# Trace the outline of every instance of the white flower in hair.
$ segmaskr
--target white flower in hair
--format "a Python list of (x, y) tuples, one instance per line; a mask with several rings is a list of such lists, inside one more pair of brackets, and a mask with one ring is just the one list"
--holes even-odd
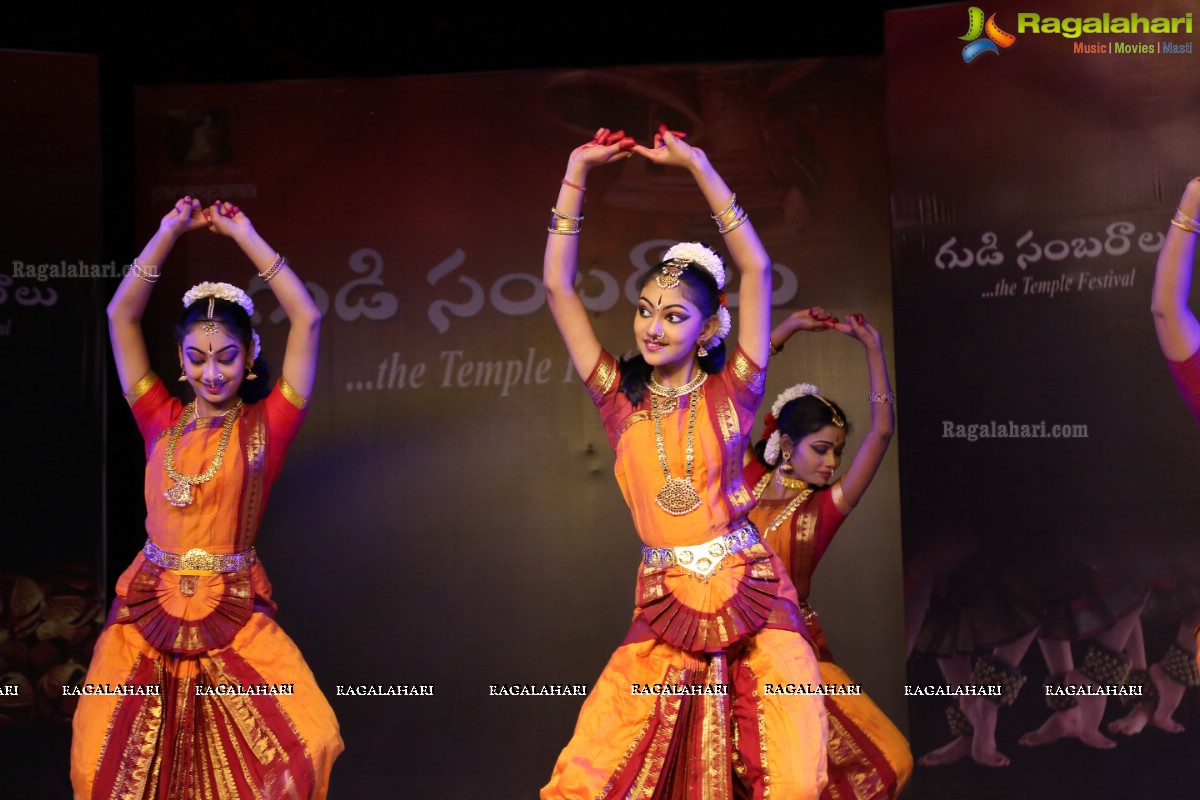
[(252, 328), (251, 332), (253, 352), (250, 358), (250, 362), (253, 362), (257, 360), (261, 351), (261, 344), (258, 332)]
[(724, 289), (726, 277), (724, 265), (720, 256), (713, 250), (698, 242), (681, 242), (669, 248), (663, 256), (662, 260), (683, 259), (694, 263), (702, 267), (712, 275), (719, 289)]
[(220, 282), (203, 282), (194, 286), (183, 295), (183, 304), (186, 309), (196, 301), (210, 297), (221, 299), (234, 303), (242, 307), (250, 317), (254, 315), (254, 304), (250, 297), (239, 288), (228, 283)]
[(763, 456), (765, 461), (769, 464), (777, 464), (780, 455), (781, 443), (781, 435), (778, 429), (775, 429), (767, 440), (764, 450)]
[(819, 395), (820, 391), (818, 387), (812, 384), (806, 383), (800, 383), (789, 388), (782, 392), (777, 398), (771, 408), (772, 415), (777, 419), (779, 419), (783, 407), (788, 403), (800, 397), (811, 395)]
[(718, 308), (717, 316), (718, 318), (718, 328), (710, 340), (714, 345), (718, 342), (724, 340), (729, 334), (731, 330), (731, 318), (730, 313), (726, 307), (722, 306)]

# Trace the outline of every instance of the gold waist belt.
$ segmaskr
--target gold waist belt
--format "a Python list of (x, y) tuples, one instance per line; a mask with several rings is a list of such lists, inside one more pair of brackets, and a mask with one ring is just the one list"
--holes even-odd
[(179, 571), (188, 570), (197, 570), (221, 573), (231, 573), (245, 571), (258, 562), (254, 547), (239, 553), (225, 554), (213, 554), (199, 548), (194, 548), (183, 554), (170, 553), (161, 549), (148, 539), (142, 551), (147, 560), (154, 564), (167, 569)]
[(707, 577), (718, 568), (727, 556), (738, 552), (758, 543), (760, 539), (759, 531), (752, 523), (748, 522), (741, 528), (698, 545), (661, 548), (654, 548), (643, 545), (643, 563), (646, 567), (657, 568), (668, 568), (672, 566), (679, 566), (702, 577)]

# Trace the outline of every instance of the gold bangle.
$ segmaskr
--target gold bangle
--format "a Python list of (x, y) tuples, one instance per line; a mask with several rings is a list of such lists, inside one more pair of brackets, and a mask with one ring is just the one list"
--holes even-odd
[(559, 211), (556, 207), (552, 207), (551, 211), (554, 216), (560, 219), (567, 220), (571, 220), (577, 222), (584, 220), (585, 216), (575, 216)]
[(287, 265), (286, 258), (277, 252), (275, 259), (265, 272), (259, 273), (259, 277), (265, 282), (271, 280), (278, 272), (281, 268)]
[(1193, 233), (1200, 233), (1200, 221), (1195, 220), (1183, 213), (1178, 208), (1170, 223), (1181, 230)]
[(748, 220), (748, 214), (739, 208), (740, 215), (731, 223), (726, 225), (718, 223), (718, 229), (720, 234), (726, 234), (734, 230), (743, 224)]
[(769, 356), (773, 356), (777, 355), (783, 351), (783, 345), (777, 346), (772, 342), (769, 342)]
[(710, 215), (712, 219), (719, 220), (728, 212), (733, 208), (736, 202), (736, 193), (733, 193), (729, 202), (721, 211), (716, 214)]
[(582, 217), (577, 218), (561, 215), (556, 210), (547, 229), (551, 233), (566, 235), (573, 235), (580, 233), (580, 221)]
[(157, 273), (157, 265), (143, 265), (135, 258), (129, 266), (130, 270), (139, 278), (148, 283), (153, 284), (160, 278), (160, 273)]

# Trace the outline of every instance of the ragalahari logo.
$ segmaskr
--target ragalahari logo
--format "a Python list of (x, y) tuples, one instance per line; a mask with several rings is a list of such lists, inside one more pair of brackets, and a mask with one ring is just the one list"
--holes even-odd
[[(1004, 31), (997, 25), (994, 13), (985, 21), (984, 11), (978, 7), (969, 7), (969, 28), (967, 34), (958, 38), (969, 43), (963, 48), (962, 56), (965, 63), (970, 63), (976, 58), (984, 53), (1000, 54), (998, 49), (1012, 47), (1017, 37)], [(986, 38), (979, 38), (986, 33)]]

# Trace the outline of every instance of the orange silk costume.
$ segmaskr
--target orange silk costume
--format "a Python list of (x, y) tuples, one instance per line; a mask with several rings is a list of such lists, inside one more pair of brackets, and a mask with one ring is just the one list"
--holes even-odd
[[(84, 694), (73, 719), (71, 775), (76, 800), (119, 798), (125, 800), (321, 799), (327, 795), (331, 764), (343, 747), (336, 718), (295, 644), (274, 621), (271, 587), (261, 562), (239, 572), (168, 569), (150, 562), (141, 551), (116, 583), (116, 599), (106, 627), (96, 645), (85, 683), (92, 685), (145, 687), (139, 694)], [(165, 473), (164, 457), (172, 427), (185, 409), (152, 373), (130, 393), (133, 413), (146, 444), (146, 526), (150, 542), (168, 553), (183, 554), (196, 547), (214, 554), (238, 553), (252, 547), (272, 484), (304, 416), (304, 400), (281, 380), (264, 401), (244, 406), (232, 428), (222, 464), (210, 481), (192, 487), (193, 503), (180, 508), (167, 503), (163, 492), (174, 483)], [(224, 417), (189, 421), (175, 451), (176, 469), (187, 476), (202, 473), (216, 452)]]
[[(824, 698), (829, 721), (828, 760), (828, 784), (821, 796), (822, 800), (880, 800), (897, 797), (913, 772), (913, 758), (908, 742), (884, 714), (866, 695), (828, 694)], [(828, 685), (852, 685), (850, 677), (834, 663), (817, 616), (808, 604), (812, 577), (819, 561), (851, 509), (843, 495), (840, 482), (836, 482), (827, 490), (815, 491), (793, 509), (792, 498), (759, 500), (749, 517), (759, 528), (768, 544), (787, 566), (796, 587), (806, 622), (819, 647), (821, 681)], [(764, 475), (761, 465), (755, 462), (747, 467), (746, 478), (760, 496), (770, 473)]]
[[(726, 556), (720, 568), (703, 581), (681, 567), (639, 567), (634, 622), (583, 704), (573, 737), (561, 754), (541, 798), (724, 800), (739, 797), (816, 800), (825, 780), (826, 721), (822, 700), (816, 695), (770, 692), (775, 687), (815, 685), (820, 680), (813, 648), (807, 638), (795, 592), (780, 559), (762, 544)], [(724, 369), (681, 400), (662, 420), (664, 449), (672, 476), (684, 476), (689, 403), (696, 403), (693, 483), (703, 501), (698, 509), (676, 517), (654, 503), (664, 480), (648, 398), (635, 407), (619, 390), (618, 363), (604, 352), (586, 383), (616, 454), (615, 473), (643, 544), (653, 548), (699, 545), (740, 528), (753, 501), (741, 477), (742, 456), (766, 376), (739, 348)]]

